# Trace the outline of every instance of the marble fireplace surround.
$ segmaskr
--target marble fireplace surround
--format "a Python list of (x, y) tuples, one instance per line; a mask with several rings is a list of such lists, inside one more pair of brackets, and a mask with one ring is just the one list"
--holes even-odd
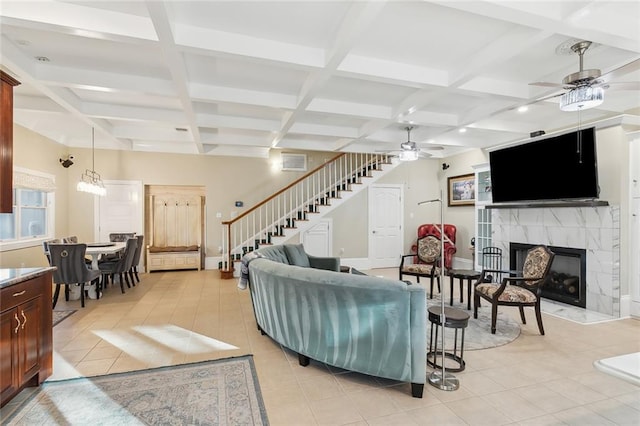
[(586, 309), (620, 319), (620, 298), (619, 247), (620, 233), (619, 206), (575, 207), (534, 207), (518, 208), (513, 206), (509, 208), (500, 208), (492, 209), (492, 233), (493, 245), (501, 248), (504, 254), (503, 265), (509, 265), (509, 242), (536, 244), (585, 249), (586, 253)]

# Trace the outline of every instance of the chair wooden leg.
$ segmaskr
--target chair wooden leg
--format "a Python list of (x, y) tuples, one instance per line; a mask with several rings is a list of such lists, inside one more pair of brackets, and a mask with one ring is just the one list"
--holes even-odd
[(524, 311), (524, 307), (523, 306), (519, 306), (519, 309), (522, 323), (525, 324), (526, 324), (526, 319)]
[(480, 297), (476, 294), (474, 292), (474, 319), (477, 319), (478, 317), (478, 307), (480, 307)]
[(127, 288), (131, 288), (131, 284), (130, 284), (127, 272), (125, 270), (125, 272), (120, 274), (121, 278), (123, 275), (126, 282)]
[(422, 398), (423, 394), (424, 384), (420, 383), (411, 383), (412, 395), (412, 397), (417, 398)]
[(134, 266), (133, 271), (135, 275), (136, 280), (139, 284), (140, 280), (139, 278), (137, 266)]
[(491, 325), (491, 333), (495, 335), (496, 330), (497, 314), (498, 306), (496, 303), (492, 303)]
[(69, 286), (68, 284), (64, 284), (65, 288), (64, 287), (65, 297), (65, 301), (69, 302)]
[(96, 299), (99, 300), (100, 298), (101, 289), (100, 280), (100, 276), (93, 281), (96, 287)]
[(81, 290), (81, 307), (85, 308), (85, 287), (84, 289), (85, 284), (83, 283), (80, 284)]
[(538, 327), (541, 335), (545, 335), (544, 329), (542, 321), (541, 310), (540, 303), (537, 303), (535, 306), (536, 320), (537, 318)]
[(124, 284), (124, 280), (121, 272), (119, 275), (121, 291), (123, 295), (125, 293)]
[(52, 309), (54, 309), (57, 303), (60, 291), (60, 284), (56, 284), (55, 292), (54, 292), (52, 305)]

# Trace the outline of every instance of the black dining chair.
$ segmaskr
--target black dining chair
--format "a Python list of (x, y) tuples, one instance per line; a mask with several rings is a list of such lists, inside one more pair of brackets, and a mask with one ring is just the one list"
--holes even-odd
[(122, 256), (116, 259), (101, 261), (98, 263), (100, 271), (102, 275), (102, 283), (105, 288), (111, 278), (112, 284), (115, 274), (119, 274), (120, 287), (123, 294), (125, 293), (124, 284), (126, 280), (127, 287), (132, 287), (129, 278), (133, 279), (133, 275), (131, 269), (137, 246), (138, 240), (137, 238), (130, 238), (126, 240), (125, 248)]
[(60, 239), (56, 238), (52, 239), (46, 240), (42, 242), (43, 250), (49, 264), (50, 266), (51, 264), (51, 259), (49, 251), (49, 245), (51, 244), (55, 244), (63, 242)]
[(91, 283), (96, 285), (96, 290), (97, 298), (100, 298), (100, 271), (89, 269), (85, 262), (86, 244), (59, 243), (48, 245), (51, 263), (56, 269), (53, 273), (53, 280), (56, 286), (53, 298), (53, 309), (56, 306), (60, 291), (61, 286), (65, 285), (65, 300), (69, 300), (69, 285), (80, 285), (81, 306), (85, 308), (85, 283)]
[[(141, 253), (143, 247), (144, 239), (144, 235), (137, 235), (137, 244), (135, 254), (133, 258), (131, 267), (130, 272), (134, 274), (137, 282), (139, 283), (140, 281), (138, 273), (138, 265), (140, 261)], [(135, 282), (133, 281), (133, 277), (131, 277), (132, 284), (135, 286)]]

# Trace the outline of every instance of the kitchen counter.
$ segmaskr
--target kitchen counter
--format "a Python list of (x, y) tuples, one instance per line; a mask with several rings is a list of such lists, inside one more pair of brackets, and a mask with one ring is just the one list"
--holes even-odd
[(37, 267), (35, 268), (0, 268), (0, 289), (12, 286), (31, 279), (45, 274), (50, 271), (54, 271), (56, 267)]

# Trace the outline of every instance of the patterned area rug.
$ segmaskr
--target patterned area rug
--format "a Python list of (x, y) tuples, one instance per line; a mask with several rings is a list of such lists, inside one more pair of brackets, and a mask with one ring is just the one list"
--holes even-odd
[[(496, 325), (496, 334), (491, 334), (491, 308), (485, 301), (478, 310), (478, 319), (473, 319), (473, 306), (471, 310), (466, 310), (466, 298), (465, 303), (461, 304), (454, 301), (453, 307), (468, 313), (470, 317), (467, 328), (465, 329), (464, 346), (464, 350), (475, 350), (491, 348), (501, 346), (514, 341), (521, 333), (520, 324), (507, 315), (499, 310)], [(454, 329), (446, 329), (445, 334), (445, 346), (449, 349), (453, 349)], [(437, 296), (428, 301), (428, 306), (440, 306)], [(528, 320), (535, 321), (535, 317), (528, 316)], [(430, 333), (430, 324), (429, 322), (427, 332)], [(448, 301), (445, 306), (450, 307)], [(426, 338), (429, 339), (429, 333)]]
[(63, 424), (68, 425), (136, 425), (140, 424), (155, 425), (267, 425), (268, 421), (255, 371), (252, 355), (233, 358), (101, 376), (47, 382), (8, 419), (7, 425)]
[(77, 310), (73, 310), (57, 311), (53, 310), (55, 311), (52, 311), (53, 321), (53, 326), (55, 326), (74, 313), (78, 311)]

